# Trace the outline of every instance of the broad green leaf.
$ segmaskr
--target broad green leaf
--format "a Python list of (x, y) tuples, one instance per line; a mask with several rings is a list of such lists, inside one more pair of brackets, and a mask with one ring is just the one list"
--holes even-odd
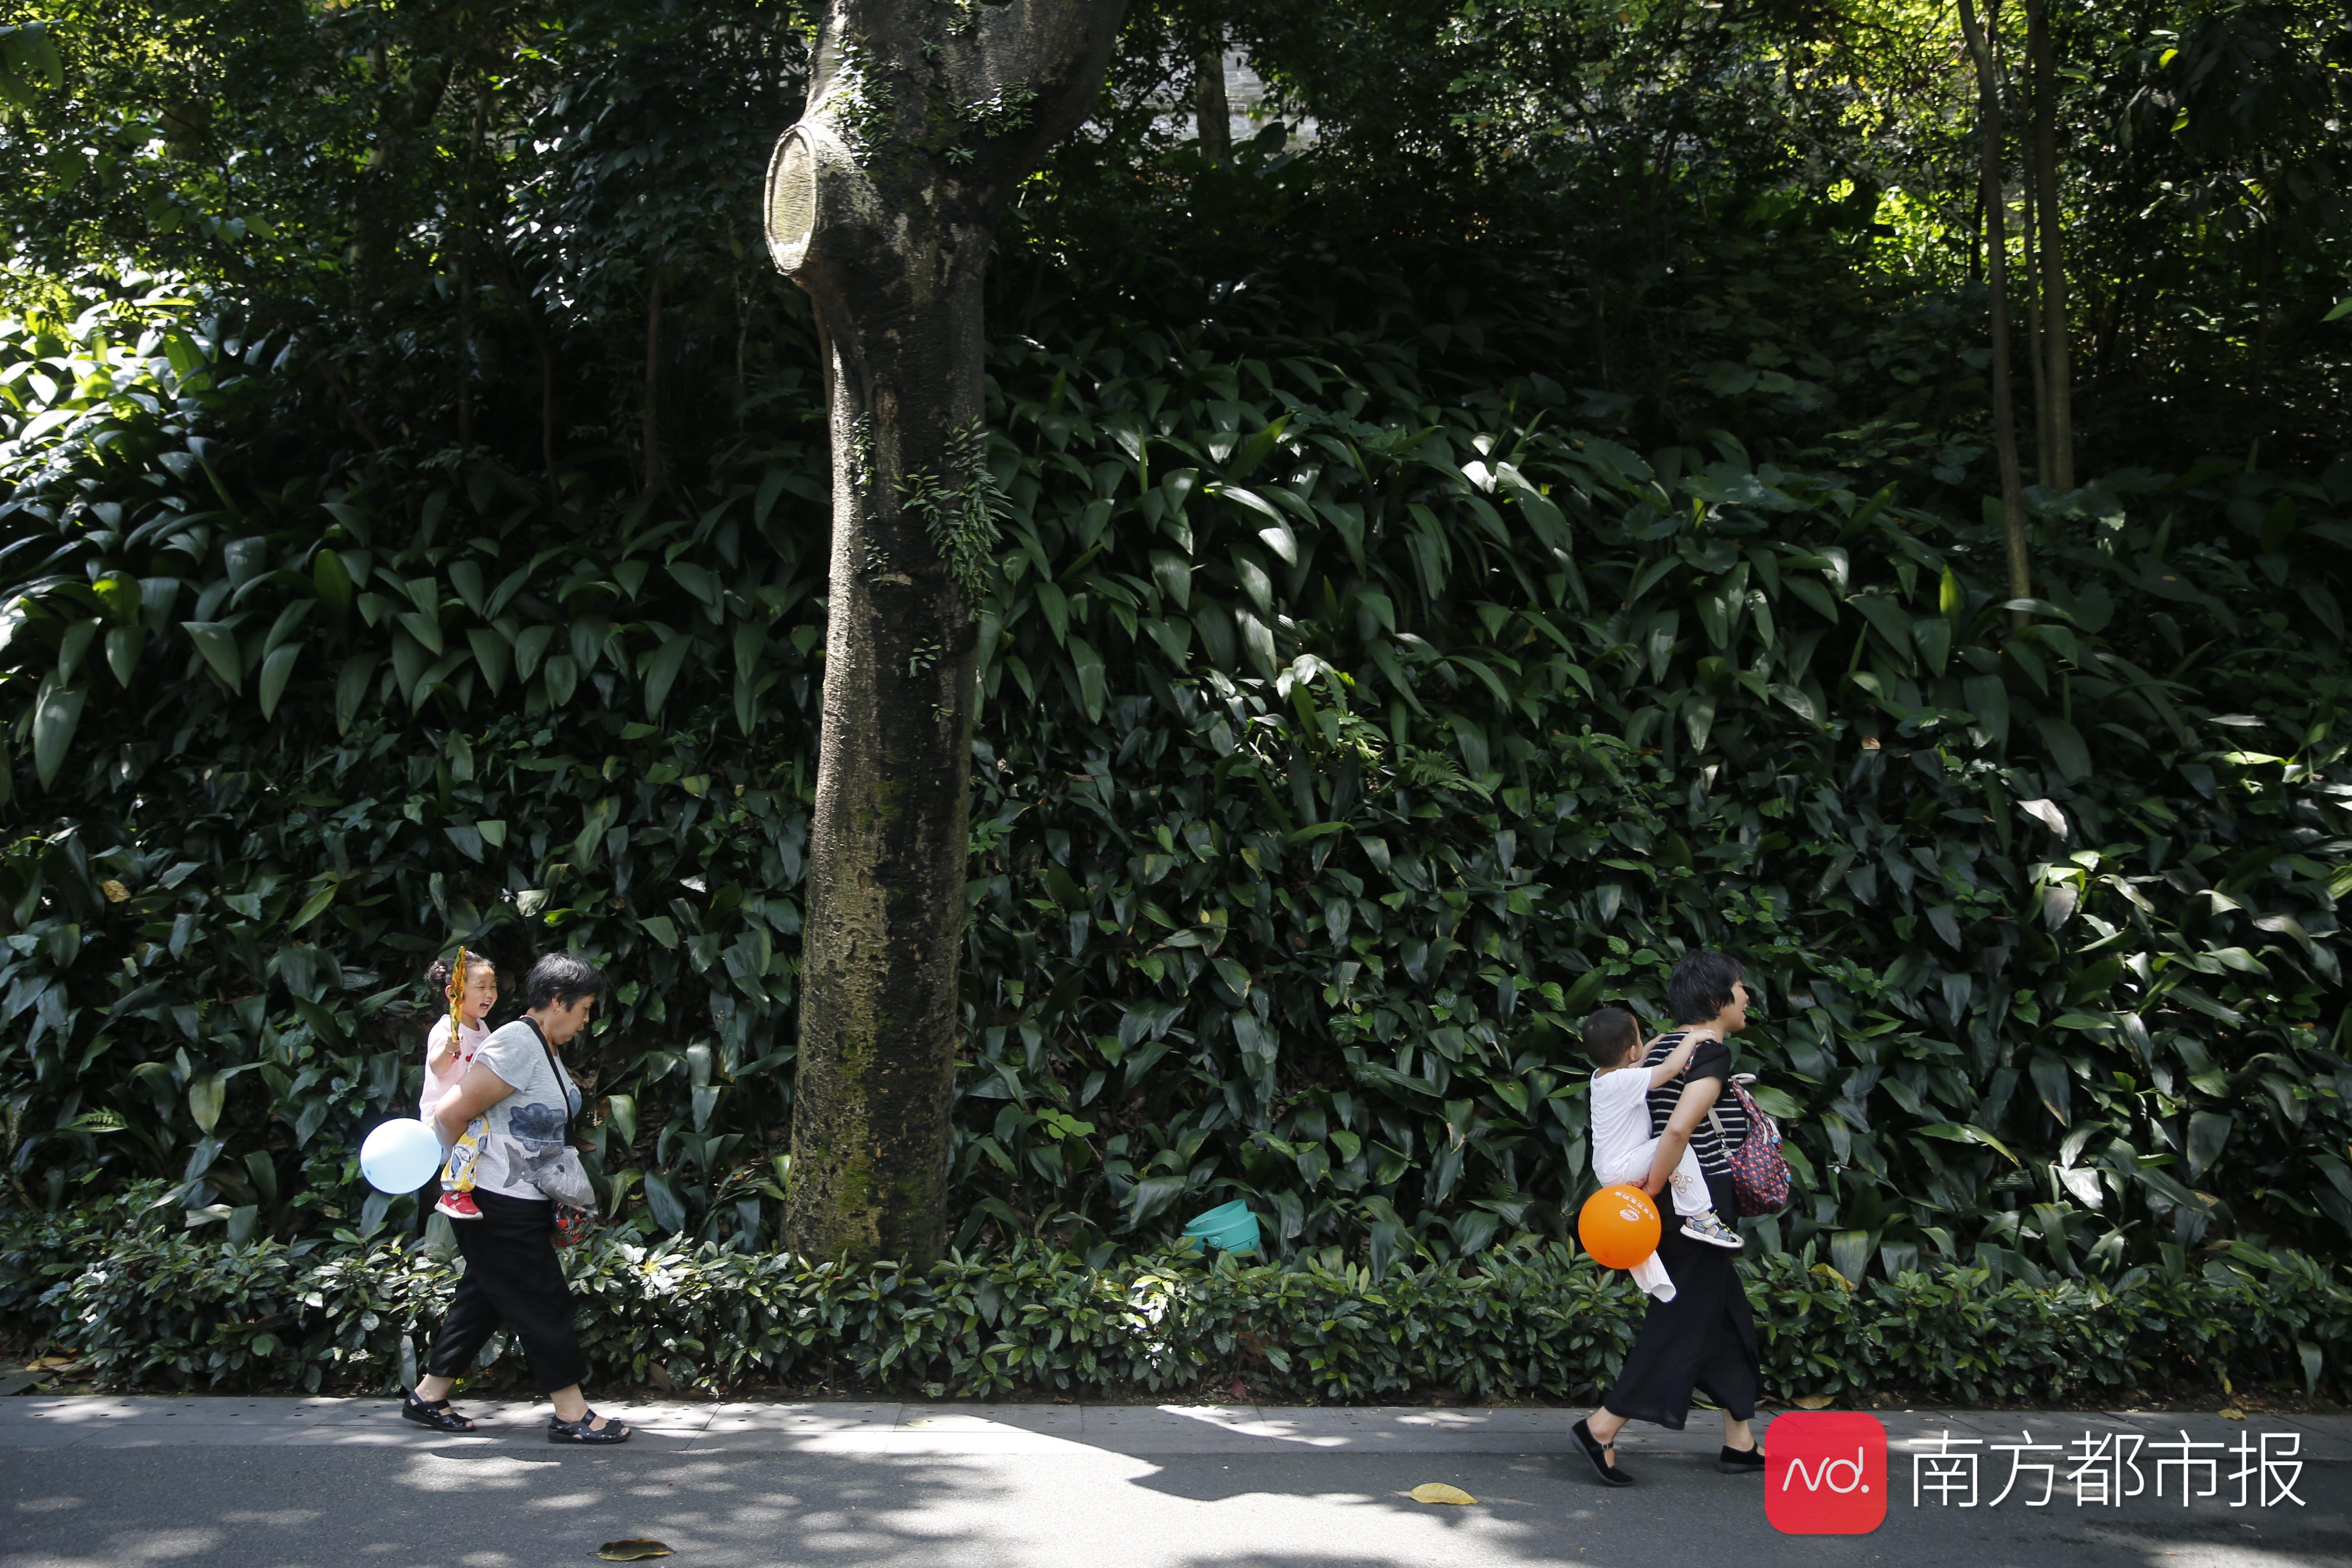
[(80, 689), (61, 687), (53, 674), (43, 679), (37, 690), (33, 711), (33, 732), (37, 779), (45, 791), (52, 785), (63, 764), (84, 707), (85, 692)]
[(1909, 672), (1916, 668), (1914, 649), (1913, 619), (1895, 599), (1887, 595), (1874, 592), (1862, 592), (1850, 596), (1845, 603), (1858, 610), (1885, 640), (1885, 645), (1905, 671)]
[(1226, 499), (1243, 508), (1259, 514), (1287, 534), (1287, 522), (1274, 506), (1253, 491), (1239, 486), (1212, 481), (1202, 487), (1204, 493)]
[(287, 927), (289, 931), (299, 932), (332, 904), (338, 893), (341, 883), (332, 878), (325, 880), (307, 898), (289, 921)]
[(451, 584), (460, 598), (476, 616), (487, 618), (489, 614), (485, 591), (484, 576), (479, 562), (467, 558), (461, 558), (449, 563), (448, 572)]
[(1103, 657), (1082, 638), (1073, 636), (1068, 640), (1067, 647), (1078, 680), (1081, 703), (1090, 721), (1100, 722), (1108, 690), (1107, 671)]
[(397, 689), (413, 710), (420, 699), (420, 689), (433, 661), (431, 651), (423, 647), (404, 629), (395, 628), (392, 640), (392, 658)]
[(304, 645), (296, 642), (277, 647), (265, 658), (257, 685), (257, 692), (262, 714), (266, 720), (272, 717), (305, 649)]
[(2036, 725), (2049, 756), (2069, 784), (2078, 784), (2091, 775), (2094, 767), (2087, 748), (2079, 731), (2064, 720), (2054, 716), (2037, 719)]
[(1035, 592), (1037, 605), (1056, 643), (1066, 643), (1068, 622), (1068, 600), (1062, 589), (1050, 582), (1039, 584)]
[(1979, 725), (1987, 731), (1996, 750), (2005, 748), (2010, 727), (2010, 705), (2006, 684), (1998, 675), (1979, 675), (1967, 678), (1962, 686), (1964, 702)]
[(1185, 557), (1167, 551), (1152, 551), (1149, 557), (1154, 582), (1167, 600), (1180, 611), (1190, 607), (1192, 564)]
[(355, 589), (351, 574), (341, 555), (333, 550), (320, 549), (313, 561), (312, 580), (319, 600), (325, 604), (338, 621), (346, 616), (352, 606)]
[(680, 670), (694, 650), (695, 643), (690, 636), (677, 635), (648, 654), (644, 660), (644, 697), (646, 717), (649, 721), (657, 719)]
[(481, 669), (493, 695), (502, 693), (509, 668), (510, 650), (504, 637), (490, 628), (468, 628), (467, 638), (476, 662)]
[(656, 1225), (661, 1230), (673, 1234), (683, 1232), (688, 1223), (687, 1209), (669, 1175), (648, 1171), (644, 1176), (642, 1184), (648, 1208)]
[(1234, 610), (1234, 618), (1240, 634), (1243, 645), (1264, 677), (1271, 680), (1276, 674), (1276, 656), (1273, 632), (1270, 626), (1247, 611)]
[(261, 655), (265, 660), (271, 653), (283, 645), (306, 618), (315, 601), (306, 599), (294, 601), (281, 611), (263, 642)]
[(338, 676), (335, 698), (336, 717), (339, 732), (348, 732), (358, 713), (381, 662), (380, 657), (371, 654), (359, 654), (347, 660)]
[(559, 654), (546, 660), (543, 668), (543, 678), (549, 702), (551, 707), (562, 708), (569, 705), (576, 689), (579, 672), (577, 664), (570, 654)]
[(203, 659), (234, 692), (241, 690), (243, 673), (241, 655), (235, 635), (236, 622), (198, 622), (182, 624)]
[(128, 689), (136, 669), (146, 641), (143, 629), (134, 624), (110, 627), (105, 637), (105, 651), (107, 662), (119, 685)]
[(200, 1131), (209, 1137), (218, 1124), (225, 1105), (226, 1084), (219, 1076), (206, 1072), (194, 1079), (188, 1087), (187, 1100), (191, 1114)]
[(1273, 453), (1293, 416), (1286, 413), (1238, 443), (1225, 467), (1226, 479), (1236, 483), (1246, 479)]
[(2210, 1111), (2196, 1111), (2189, 1119), (2189, 1166), (2192, 1180), (2215, 1165), (2234, 1126), (2232, 1119), (2225, 1114)]
[(1921, 618), (1914, 621), (1912, 630), (1914, 639), (1929, 673), (1937, 676), (1944, 674), (1952, 646), (1953, 631), (1951, 624), (1947, 620)]
[(395, 616), (395, 623), (406, 631), (425, 652), (436, 659), (446, 652), (437, 614), (404, 612)]
[(528, 681), (538, 672), (554, 634), (554, 627), (543, 624), (524, 628), (515, 640), (515, 672), (519, 679)]
[(773, 467), (764, 475), (755, 495), (752, 512), (754, 526), (764, 528), (791, 476), (790, 470), (781, 467)]
[(68, 629), (61, 642), (56, 671), (57, 679), (61, 684), (70, 684), (83, 659), (97, 638), (102, 624), (93, 617), (75, 621)]

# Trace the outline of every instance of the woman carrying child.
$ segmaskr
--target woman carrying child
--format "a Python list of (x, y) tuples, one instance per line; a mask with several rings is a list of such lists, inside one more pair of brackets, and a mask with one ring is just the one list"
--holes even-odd
[(423, 1376), (404, 1404), (403, 1417), (440, 1431), (471, 1432), (475, 1424), (451, 1408), (447, 1395), (502, 1322), (522, 1344), (531, 1374), (554, 1407), (547, 1433), (551, 1443), (600, 1445), (625, 1442), (631, 1429), (588, 1408), (579, 1384), (587, 1364), (574, 1328), (569, 1289), (555, 1248), (556, 1204), (542, 1192), (538, 1173), (567, 1146), (568, 1121), (580, 1110), (581, 1095), (557, 1053), (583, 1032), (605, 984), (595, 967), (572, 954), (551, 953), (539, 959), (528, 977), (528, 1011), (485, 1039), (457, 1085), (441, 1098), (427, 1119), (447, 1148), (466, 1135), (478, 1139), (470, 1192), (479, 1217), (454, 1228), (467, 1266)]
[[(1761, 1471), (1766, 1460), (1749, 1428), (1759, 1385), (1759, 1353), (1751, 1311), (1737, 1271), (1734, 1252), (1696, 1221), (1664, 1227), (1655, 1259), (1667, 1277), (1667, 1292), (1653, 1293), (1639, 1335), (1603, 1405), (1571, 1430), (1602, 1483), (1626, 1487), (1634, 1479), (1617, 1465), (1612, 1441), (1627, 1420), (1638, 1419), (1681, 1431), (1695, 1387), (1722, 1410), (1725, 1436), (1717, 1468), (1727, 1474)], [(1738, 1215), (1727, 1154), (1747, 1136), (1746, 1116), (1736, 1099), (1720, 1097), (1732, 1074), (1727, 1037), (1746, 1028), (1748, 996), (1738, 963), (1723, 953), (1701, 950), (1685, 954), (1670, 975), (1667, 1000), (1679, 1028), (1651, 1040), (1641, 1062), (1654, 1070), (1687, 1048), (1687, 1069), (1645, 1089), (1653, 1152), (1641, 1185), (1654, 1196), (1670, 1190), (1686, 1153), (1694, 1154), (1715, 1215)], [(1694, 1048), (1685, 1047), (1690, 1035), (1704, 1036)]]

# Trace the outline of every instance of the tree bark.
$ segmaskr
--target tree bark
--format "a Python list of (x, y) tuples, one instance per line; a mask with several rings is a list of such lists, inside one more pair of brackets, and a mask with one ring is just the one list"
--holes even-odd
[(470, 449), (473, 445), (474, 279), (472, 259), (481, 219), (477, 187), (478, 168), (487, 134), (488, 100), (487, 82), (478, 77), (473, 83), (472, 129), (457, 207), (457, 268), (458, 283), (458, 346), (456, 395), (458, 446)]
[(1231, 160), (1231, 115), (1224, 78), (1224, 46), (1223, 22), (1213, 18), (1205, 24), (1196, 59), (1195, 104), (1198, 146), (1204, 163), (1220, 165)]
[[(1997, 65), (1989, 29), (1979, 22), (1972, 0), (1958, 0), (1962, 26), (1977, 70), (1981, 151), (1980, 181), (1985, 229), (1985, 266), (1989, 297), (1990, 418), (1999, 471), (2011, 598), (2023, 599), (2032, 595), (2031, 563), (2024, 525), (2021, 470), (2019, 460), (2011, 389), (2011, 337), (2007, 281), (2006, 213), (2002, 175), (2003, 121)], [(2011, 615), (2011, 630), (2021, 630), (2031, 619), (2026, 612), (2015, 609)]]
[(2036, 198), (2039, 184), (2038, 161), (2028, 141), (2025, 198), (2020, 205), (2023, 283), (2021, 289), (2027, 329), (2027, 357), (2035, 416), (2035, 447), (2038, 482), (2048, 486), (2053, 480), (2054, 460), (2051, 402), (2045, 350), (2043, 302), (2040, 289), (2038, 204)]
[(1015, 186), (1085, 115), (1099, 89), (1125, 0), (1012, 0), (1007, 4), (942, 5), (937, 0), (831, 0), (821, 15), (808, 106), (771, 160), (766, 217), (772, 256), (814, 301), (826, 374), (834, 478), (833, 531), (818, 777), (803, 946), (787, 1244), (804, 1257), (927, 1267), (945, 1247), (950, 1087), (963, 1030), (956, 972), (961, 941), (977, 605), (989, 580), (1001, 497), (985, 462), (982, 284), (994, 228)]
[(549, 487), (549, 505), (553, 508), (562, 505), (562, 490), (556, 458), (556, 351), (541, 316), (537, 299), (524, 279), (518, 264), (501, 245), (484, 233), (481, 237), (485, 255), (497, 272), (501, 285), (514, 302), (520, 320), (531, 341), (540, 377), (540, 437), (543, 474)]
[(2056, 490), (2070, 491), (2075, 488), (2073, 420), (2071, 403), (2071, 350), (2055, 133), (2058, 81), (2049, 23), (2049, 0), (2028, 0), (2029, 54), (2033, 83), (2033, 198), (2037, 205), (2040, 248), (2041, 361), (2047, 391), (2044, 422), (2049, 442), (2042, 462), (2042, 482)]
[(660, 491), (664, 479), (659, 422), (661, 331), (663, 307), (663, 251), (656, 246), (650, 268), (650, 283), (646, 312), (646, 333), (642, 395), (642, 457), (644, 470), (643, 494), (650, 498)]

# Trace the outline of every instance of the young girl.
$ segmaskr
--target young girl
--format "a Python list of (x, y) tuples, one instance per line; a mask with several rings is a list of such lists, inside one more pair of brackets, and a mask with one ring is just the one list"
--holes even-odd
[[(1584, 1023), (1583, 1047), (1595, 1069), (1590, 1094), (1594, 1174), (1602, 1184), (1641, 1184), (1647, 1179), (1658, 1141), (1651, 1134), (1648, 1092), (1681, 1074), (1699, 1044), (1711, 1037), (1700, 1030), (1688, 1030), (1675, 1049), (1653, 1068), (1640, 1066), (1645, 1047), (1635, 1017), (1626, 1009), (1612, 1007), (1600, 1010)], [(1741, 1249), (1742, 1239), (1716, 1215), (1695, 1151), (1685, 1148), (1668, 1182), (1683, 1235), (1727, 1249)], [(1671, 1300), (1675, 1289), (1654, 1256), (1632, 1270), (1636, 1284), (1663, 1300)]]
[[(429, 1124), (439, 1101), (459, 1083), (488, 1034), (483, 1022), (499, 997), (496, 968), (485, 956), (466, 953), (462, 994), (451, 1011), (445, 1011), (428, 1034), (424, 1089), (420, 1096), (420, 1117)], [(437, 1208), (453, 1218), (478, 1218), (479, 1211), (467, 1188), (471, 1185), (459, 1169), (458, 1152), (454, 1150)], [(446, 960), (436, 962), (428, 971), (427, 978), (446, 1005), (450, 997), (453, 968)], [(453, 1030), (452, 1011), (460, 1024)]]

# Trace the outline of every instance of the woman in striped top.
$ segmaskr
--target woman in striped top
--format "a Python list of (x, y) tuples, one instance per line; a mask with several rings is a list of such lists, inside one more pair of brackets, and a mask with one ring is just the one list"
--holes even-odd
[[(1725, 1436), (1717, 1468), (1726, 1473), (1761, 1471), (1765, 1458), (1749, 1429), (1759, 1383), (1759, 1352), (1752, 1316), (1731, 1252), (1690, 1239), (1670, 1226), (1662, 1236), (1657, 1255), (1676, 1289), (1672, 1301), (1651, 1300), (1639, 1335), (1601, 1408), (1575, 1425), (1574, 1436), (1602, 1482), (1612, 1486), (1632, 1485), (1633, 1478), (1615, 1463), (1612, 1439), (1628, 1419), (1641, 1419), (1675, 1430), (1683, 1429), (1694, 1388), (1703, 1391), (1723, 1413)], [(1727, 1216), (1738, 1213), (1727, 1157), (1748, 1134), (1747, 1118), (1735, 1098), (1722, 1095), (1733, 1071), (1727, 1037), (1746, 1028), (1748, 996), (1738, 963), (1720, 952), (1700, 950), (1685, 954), (1669, 979), (1669, 1004), (1680, 1029), (1661, 1034), (1651, 1044), (1644, 1065), (1660, 1063), (1680, 1045), (1685, 1029), (1707, 1028), (1716, 1037), (1696, 1047), (1683, 1076), (1649, 1092), (1652, 1133), (1660, 1140), (1644, 1188), (1654, 1195), (1663, 1192), (1686, 1145), (1696, 1153), (1717, 1212)]]

